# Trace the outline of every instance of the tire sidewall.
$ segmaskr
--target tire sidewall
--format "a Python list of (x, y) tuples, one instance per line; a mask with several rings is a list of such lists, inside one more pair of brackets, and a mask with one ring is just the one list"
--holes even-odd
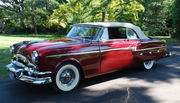
[[(61, 92), (68, 92), (73, 90), (77, 87), (79, 83), (81, 78), (80, 74), (79, 69), (76, 65), (69, 63), (68, 63), (61, 65), (56, 71), (56, 72), (53, 78), (53, 86), (56, 91)], [(69, 69), (73, 70), (73, 71), (75, 74), (75, 81), (74, 79), (73, 84), (70, 88), (71, 89), (65, 88), (63, 88), (62, 84), (59, 80), (60, 76), (61, 73), (68, 68), (69, 66)]]
[(155, 61), (153, 60), (149, 61), (146, 62), (151, 62), (151, 66), (146, 66), (144, 61), (143, 63), (142, 66), (143, 64), (143, 69), (146, 70), (151, 70), (153, 67), (155, 63)]

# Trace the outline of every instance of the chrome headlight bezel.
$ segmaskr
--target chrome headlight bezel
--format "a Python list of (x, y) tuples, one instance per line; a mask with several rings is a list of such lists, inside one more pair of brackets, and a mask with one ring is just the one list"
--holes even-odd
[(10, 53), (14, 54), (12, 53), (14, 53), (14, 49), (15, 49), (13, 45), (11, 45), (10, 48)]
[(38, 63), (38, 57), (39, 55), (37, 51), (33, 51), (31, 54), (31, 57), (32, 61), (36, 63), (37, 61)]

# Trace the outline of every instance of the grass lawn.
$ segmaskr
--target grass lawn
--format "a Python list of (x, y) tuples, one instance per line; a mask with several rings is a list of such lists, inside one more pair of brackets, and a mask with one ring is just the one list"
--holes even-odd
[(62, 38), (62, 35), (61, 37), (49, 35), (0, 35), (0, 79), (5, 78), (9, 77), (8, 76), (8, 73), (5, 68), (6, 65), (10, 63), (12, 56), (9, 51), (9, 49), (10, 45), (23, 41), (34, 40), (38, 40), (49, 39)]

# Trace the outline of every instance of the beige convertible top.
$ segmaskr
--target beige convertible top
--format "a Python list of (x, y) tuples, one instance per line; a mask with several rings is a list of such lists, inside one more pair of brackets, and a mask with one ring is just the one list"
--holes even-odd
[(120, 22), (91, 22), (89, 23), (80, 23), (77, 25), (91, 25), (96, 26), (111, 27), (125, 27), (133, 29), (137, 34), (138, 35), (140, 39), (149, 39), (140, 28), (140, 27), (134, 25), (130, 23)]

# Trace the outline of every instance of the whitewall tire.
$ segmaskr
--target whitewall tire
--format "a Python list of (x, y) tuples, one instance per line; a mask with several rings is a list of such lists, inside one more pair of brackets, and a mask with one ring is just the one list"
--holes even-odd
[(150, 60), (152, 61), (147, 61), (143, 63), (143, 67), (145, 70), (149, 70), (152, 69), (155, 62), (154, 60)]
[(80, 73), (77, 67), (78, 66), (76, 66), (72, 64), (64, 64), (66, 65), (62, 65), (56, 72), (53, 82), (54, 86), (57, 91), (62, 91), (67, 92), (72, 90), (76, 88), (79, 83), (80, 79)]

